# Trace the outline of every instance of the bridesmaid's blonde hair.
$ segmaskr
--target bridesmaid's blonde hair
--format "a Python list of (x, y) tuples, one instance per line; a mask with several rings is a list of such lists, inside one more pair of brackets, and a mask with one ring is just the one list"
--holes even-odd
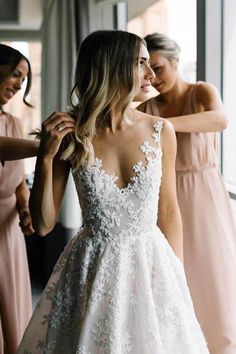
[(155, 32), (155, 33), (146, 36), (144, 39), (146, 42), (148, 51), (151, 52), (151, 51), (156, 52), (170, 60), (174, 60), (179, 61), (180, 49), (179, 45), (173, 40), (164, 34)]
[[(142, 39), (134, 34), (123, 31), (109, 30), (111, 31), (97, 31), (89, 35), (82, 43), (78, 55), (75, 73), (75, 84), (71, 94), (71, 100), (72, 108), (69, 112), (76, 122), (75, 134), (70, 136), (68, 147), (62, 154), (63, 159), (70, 159), (72, 163), (73, 169), (83, 166), (90, 166), (94, 159), (94, 152), (92, 144), (92, 139), (96, 131), (97, 127), (105, 126), (110, 115), (111, 109), (122, 99), (122, 106), (121, 108), (124, 118), (126, 109), (132, 101), (135, 95), (139, 92), (138, 67), (138, 62), (140, 47)], [(73, 98), (76, 98), (77, 103), (73, 105)]]

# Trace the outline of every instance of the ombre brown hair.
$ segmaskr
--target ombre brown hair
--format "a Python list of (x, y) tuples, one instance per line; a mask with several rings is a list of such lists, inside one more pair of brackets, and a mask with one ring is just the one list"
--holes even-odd
[(9, 46), (2, 44), (0, 44), (0, 84), (4, 83), (9, 77), (11, 77), (20, 61), (23, 60), (27, 61), (28, 66), (27, 81), (25, 90), (23, 96), (23, 101), (27, 106), (32, 107), (32, 105), (28, 102), (27, 102), (26, 98), (29, 93), (31, 86), (32, 79), (32, 75), (31, 66), (29, 60), (19, 51)]
[[(70, 158), (74, 169), (80, 166), (88, 166), (94, 161), (94, 150), (91, 142), (97, 127), (106, 125), (107, 120), (110, 116), (111, 109), (119, 102), (125, 120), (125, 111), (139, 90), (138, 71), (138, 62), (140, 47), (143, 40), (134, 34), (123, 31), (113, 30), (92, 32), (81, 44), (78, 55), (75, 73), (75, 84), (71, 94), (71, 99), (72, 109), (70, 113), (76, 121), (76, 125), (75, 134), (72, 138), (66, 150), (62, 153), (62, 159)], [(77, 101), (76, 105), (73, 102), (75, 97)]]

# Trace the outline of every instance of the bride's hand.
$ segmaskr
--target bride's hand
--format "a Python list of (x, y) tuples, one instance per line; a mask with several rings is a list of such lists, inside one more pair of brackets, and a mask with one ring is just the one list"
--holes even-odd
[(53, 112), (42, 124), (41, 140), (40, 145), (39, 152), (48, 158), (53, 159), (57, 153), (60, 147), (62, 141), (64, 137), (68, 134), (73, 132), (75, 128), (75, 120), (70, 116), (65, 113), (61, 112)]

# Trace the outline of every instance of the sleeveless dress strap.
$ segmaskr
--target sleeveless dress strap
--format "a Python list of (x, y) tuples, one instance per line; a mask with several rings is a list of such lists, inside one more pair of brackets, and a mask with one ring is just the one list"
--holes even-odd
[(191, 96), (191, 105), (193, 113), (199, 113), (198, 105), (197, 102), (197, 98), (196, 98), (198, 86), (201, 84), (201, 81), (197, 81), (199, 82), (196, 82), (196, 84), (192, 86), (191, 93), (190, 92)]

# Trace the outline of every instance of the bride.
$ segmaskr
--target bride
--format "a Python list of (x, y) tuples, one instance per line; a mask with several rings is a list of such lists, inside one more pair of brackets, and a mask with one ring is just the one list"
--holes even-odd
[(175, 134), (171, 124), (161, 119), (131, 109), (130, 105), (135, 96), (146, 94), (155, 76), (149, 64), (149, 55), (144, 42), (136, 35), (121, 31), (98, 31), (89, 35), (81, 45), (76, 66), (74, 93), (79, 100), (69, 115), (55, 112), (43, 123), (41, 141), (30, 203), (34, 229), (44, 237), (55, 225), (70, 169), (72, 169), (85, 224), (77, 235), (71, 240), (62, 254), (44, 291), (23, 338), (17, 353), (40, 354), (209, 354), (201, 329), (195, 316), (182, 265), (182, 228), (175, 187), (175, 167), (176, 145)]

